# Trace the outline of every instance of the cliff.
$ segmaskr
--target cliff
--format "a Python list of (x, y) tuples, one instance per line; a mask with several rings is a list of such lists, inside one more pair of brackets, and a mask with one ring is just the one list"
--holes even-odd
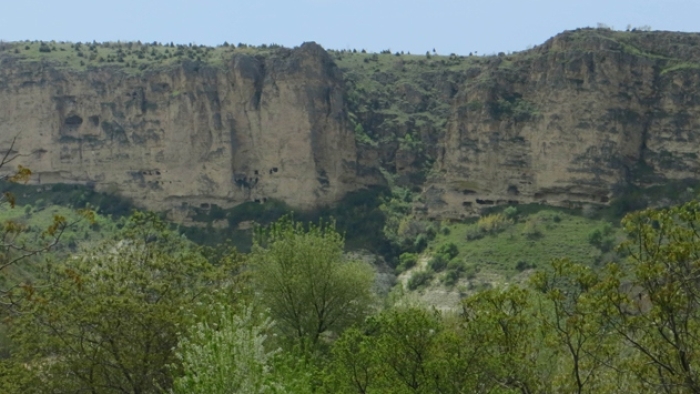
[(616, 192), (631, 185), (648, 186), (675, 180), (698, 179), (700, 138), (700, 34), (582, 29), (563, 33), (528, 51), (488, 56), (373, 54), (350, 51), (326, 51), (311, 42), (294, 49), (221, 46), (212, 48), (137, 43), (119, 44), (11, 43), (0, 46), (0, 145), (7, 147), (16, 134), (18, 162), (34, 170), (34, 183), (74, 182), (92, 184), (99, 190), (119, 193), (152, 210), (178, 210), (189, 204), (231, 206), (248, 201), (282, 200), (295, 207), (311, 208), (339, 201), (347, 192), (386, 182), (421, 193), (416, 209), (434, 217), (462, 218), (494, 204), (539, 202), (571, 206), (609, 202)]
[(399, 54), (372, 55), (363, 63), (355, 62), (345, 54), (337, 54), (337, 60), (347, 75), (352, 110), (364, 133), (358, 146), (361, 155), (373, 158), (395, 175), (395, 181), (410, 188), (420, 185), (422, 203), (414, 208), (436, 218), (458, 218), (473, 215), (483, 208), (499, 204), (536, 202), (575, 207), (588, 203), (605, 204), (629, 186), (647, 187), (685, 179), (698, 180), (700, 137), (700, 34), (664, 32), (620, 32), (603, 29), (582, 29), (563, 33), (530, 50), (511, 54), (500, 53), (492, 56), (406, 56)]
[(0, 146), (9, 147), (12, 138), (18, 136), (14, 148), (19, 157), (15, 163), (27, 166), (34, 172), (33, 181), (40, 184), (61, 182), (93, 184), (96, 189), (121, 194), (152, 210), (171, 210), (192, 204), (230, 206), (246, 201), (283, 200), (294, 206), (305, 208), (331, 203), (362, 184), (356, 173), (354, 135), (348, 129), (343, 100), (342, 74), (321, 47), (312, 42), (292, 50), (280, 49), (270, 53), (235, 52), (219, 66), (188, 59), (158, 69), (133, 72), (118, 66), (92, 67), (80, 70), (45, 58), (31, 61), (18, 56), (3, 56), (0, 61)]

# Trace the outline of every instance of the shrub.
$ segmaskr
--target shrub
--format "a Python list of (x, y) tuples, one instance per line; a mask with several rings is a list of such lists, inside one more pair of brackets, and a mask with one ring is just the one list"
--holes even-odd
[(523, 260), (521, 260), (517, 262), (515, 268), (518, 272), (522, 272), (528, 269), (536, 268), (535, 267), (535, 265)]
[(468, 229), (466, 235), (466, 239), (471, 241), (472, 240), (477, 240), (483, 238), (486, 234), (480, 231), (478, 227), (479, 226), (473, 226)]
[(482, 217), (478, 220), (477, 225), (479, 231), (490, 234), (495, 234), (504, 230), (512, 223), (505, 215), (501, 214), (493, 214)]
[(458, 251), (457, 245), (452, 242), (448, 243), (440, 246), (437, 250), (437, 254), (442, 254), (448, 256), (448, 260), (450, 260), (457, 256), (459, 253), (459, 249)]
[(427, 226), (426, 230), (426, 234), (429, 240), (431, 240), (435, 238), (437, 234), (437, 229), (435, 224), (434, 223)]
[(513, 206), (510, 206), (504, 210), (503, 213), (507, 219), (513, 219), (517, 216), (518, 212), (517, 208)]
[(464, 262), (463, 261), (455, 260), (451, 260), (447, 265), (447, 269), (452, 271), (463, 272), (466, 270), (466, 266)]
[(465, 266), (465, 270), (464, 275), (466, 279), (471, 280), (475, 279), (479, 269), (477, 266), (472, 265), (468, 267)]
[(540, 228), (539, 221), (537, 218), (530, 218), (525, 224), (522, 234), (531, 239), (542, 237), (542, 232)]
[(452, 270), (448, 270), (445, 274), (442, 281), (446, 286), (454, 286), (458, 281), (460, 277), (460, 272), (458, 271)]
[(414, 273), (407, 283), (408, 290), (415, 290), (422, 286), (427, 285), (433, 278), (434, 272), (430, 270), (419, 271)]
[(588, 239), (589, 243), (599, 249), (603, 252), (607, 252), (613, 249), (614, 243), (614, 238), (611, 236), (613, 231), (612, 226), (607, 222), (602, 229), (598, 229), (594, 230), (588, 235)]
[(434, 271), (436, 272), (440, 272), (446, 268), (450, 259), (449, 260), (449, 256), (447, 256), (441, 253), (437, 253), (439, 254), (434, 255), (428, 263), (429, 267)]
[(427, 247), (428, 243), (428, 239), (426, 235), (424, 234), (419, 234), (416, 238), (414, 243), (414, 247), (417, 252), (422, 252)]
[(397, 273), (401, 273), (415, 266), (417, 259), (417, 255), (413, 253), (403, 253), (399, 258), (400, 262), (396, 269)]

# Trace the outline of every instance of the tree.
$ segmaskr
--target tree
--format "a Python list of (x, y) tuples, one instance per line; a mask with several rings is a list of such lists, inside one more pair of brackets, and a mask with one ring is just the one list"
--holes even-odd
[(256, 234), (251, 259), (254, 279), (261, 303), (268, 307), (279, 330), (305, 351), (317, 348), (322, 335), (328, 332), (339, 333), (354, 323), (362, 320), (368, 311), (373, 298), (372, 290), (374, 272), (372, 267), (365, 263), (356, 261), (344, 261), (343, 256), (344, 238), (336, 232), (333, 224), (304, 225), (285, 217)]
[(55, 392), (128, 393), (139, 394), (156, 392), (171, 387), (173, 370), (168, 365), (179, 365), (173, 350), (177, 343), (179, 332), (205, 314), (210, 303), (223, 299), (232, 302), (239, 289), (238, 277), (233, 275), (239, 262), (235, 254), (227, 254), (214, 265), (208, 261), (200, 250), (166, 229), (165, 225), (153, 214), (135, 213), (128, 221), (118, 238), (91, 252), (48, 267), (45, 279), (25, 288), (21, 313), (11, 323), (13, 338), (20, 349), (14, 356), (16, 362), (28, 365), (35, 381), (22, 391)]
[(573, 263), (566, 259), (552, 261), (552, 269), (536, 273), (532, 278), (533, 287), (541, 294), (539, 322), (548, 347), (551, 353), (557, 357), (557, 368), (562, 371), (552, 380), (557, 392), (588, 393), (625, 391), (609, 385), (620, 380), (612, 377), (615, 371), (608, 367), (619, 363), (620, 347), (619, 341), (609, 334), (608, 325), (604, 316), (609, 314), (611, 305), (600, 290), (601, 277), (588, 266)]
[[(0, 285), (0, 305), (7, 307), (14, 305), (16, 301), (13, 297), (13, 291), (19, 285), (9, 280), (8, 270), (19, 263), (48, 251), (58, 244), (65, 229), (71, 225), (63, 216), (55, 215), (51, 224), (43, 231), (38, 239), (28, 238), (29, 227), (22, 223), (11, 220), (5, 221), (0, 227)], [(30, 169), (19, 165), (16, 170), (12, 170), (2, 177), (3, 181), (12, 183), (27, 182), (32, 174)], [(0, 159), (0, 171), (5, 172), (9, 164), (18, 157), (15, 153), (14, 148), (17, 137), (15, 137)], [(0, 195), (0, 206), (7, 205), (14, 209), (17, 200), (13, 194), (6, 191)], [(80, 213), (92, 221), (93, 213), (84, 210)]]
[(610, 265), (607, 277), (598, 290), (606, 295), (612, 308), (607, 317), (609, 329), (620, 337), (630, 350), (625, 366), (637, 379), (641, 387), (652, 392), (685, 392), (700, 393), (700, 374), (696, 367), (700, 359), (700, 203), (696, 201), (679, 206), (663, 210), (649, 209), (626, 216), (621, 223), (629, 237), (619, 248), (629, 256), (624, 263)]
[(182, 364), (183, 375), (174, 380), (174, 394), (226, 394), (230, 393), (251, 394), (281, 391), (282, 387), (275, 379), (272, 368), (273, 359), (277, 351), (271, 351), (264, 348), (268, 333), (274, 323), (268, 318), (255, 316), (252, 308), (248, 307), (238, 314), (231, 306), (223, 304), (214, 307), (214, 321), (198, 323), (190, 329), (188, 335), (181, 340), (176, 351), (176, 355)]
[(463, 314), (464, 328), (461, 336), (465, 345), (477, 346), (474, 366), (479, 378), (479, 386), (494, 389), (503, 388), (524, 394), (529, 393), (547, 392), (552, 365), (545, 365), (548, 358), (544, 351), (544, 340), (538, 331), (539, 322), (532, 304), (534, 298), (529, 290), (515, 286), (511, 286), (503, 289), (488, 289), (475, 294), (463, 301)]
[(434, 350), (443, 328), (439, 314), (420, 308), (411, 307), (391, 309), (369, 319), (363, 330), (355, 327), (349, 329), (334, 343), (332, 351), (334, 358), (328, 372), (328, 391), (347, 393), (368, 393), (381, 392), (404, 393), (421, 393), (444, 392), (435, 390), (434, 375), (446, 372), (442, 363), (438, 369), (430, 368), (435, 365)]

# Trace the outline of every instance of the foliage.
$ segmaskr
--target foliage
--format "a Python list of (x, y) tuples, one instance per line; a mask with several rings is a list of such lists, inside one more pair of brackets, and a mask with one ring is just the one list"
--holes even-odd
[(23, 289), (23, 296), (27, 301), (21, 305), (23, 309), (11, 322), (13, 338), (19, 347), (14, 360), (32, 366), (34, 383), (24, 389), (29, 393), (31, 387), (52, 390), (146, 393), (169, 387), (172, 381), (171, 371), (166, 366), (177, 362), (173, 352), (181, 327), (189, 326), (207, 310), (207, 304), (219, 297), (233, 301), (241, 291), (238, 278), (233, 276), (239, 263), (235, 254), (226, 254), (214, 265), (205, 259), (201, 251), (166, 230), (165, 225), (152, 214), (135, 213), (119, 235), (118, 241), (108, 242), (96, 250), (70, 258), (64, 262), (47, 266), (44, 279)]
[(438, 247), (436, 251), (438, 254), (442, 254), (446, 256), (447, 260), (451, 260), (456, 257), (459, 253), (459, 252), (458, 248), (456, 244), (452, 242), (448, 242), (450, 243), (443, 244)]
[(333, 347), (333, 363), (328, 370), (329, 392), (348, 393), (382, 392), (403, 393), (426, 393), (433, 392), (432, 378), (432, 353), (439, 335), (440, 319), (438, 315), (419, 308), (407, 308), (390, 310), (372, 318), (367, 324), (365, 330), (351, 329), (345, 332)]
[(494, 214), (487, 214), (483, 216), (480, 216), (475, 226), (474, 226), (467, 232), (466, 239), (469, 240), (477, 240), (482, 238), (486, 235), (494, 235), (504, 231), (512, 226), (513, 221), (502, 213), (496, 213)]
[(436, 272), (440, 272), (444, 270), (447, 266), (450, 259), (448, 255), (442, 253), (438, 253), (433, 255), (431, 259), (428, 261), (428, 265), (432, 271)]
[(357, 261), (344, 261), (342, 257), (344, 238), (337, 233), (333, 224), (305, 225), (285, 217), (258, 232), (251, 255), (255, 284), (260, 296), (260, 303), (269, 308), (271, 314), (283, 336), (290, 339), (305, 352), (318, 349), (322, 335), (328, 332), (339, 333), (357, 321), (361, 321), (368, 312), (372, 302), (371, 288), (374, 276), (374, 269), (365, 263)]
[(535, 217), (530, 217), (525, 223), (522, 230), (523, 235), (530, 239), (535, 239), (543, 236), (543, 233), (539, 219)]
[(407, 283), (408, 290), (415, 290), (423, 286), (428, 284), (432, 280), (434, 276), (434, 272), (430, 269), (426, 269), (422, 270), (413, 272)]
[(399, 258), (399, 264), (396, 269), (397, 273), (401, 273), (415, 266), (417, 261), (418, 256), (414, 253), (402, 253)]
[[(625, 265), (618, 267), (613, 266), (605, 287), (616, 313), (613, 327), (633, 351), (637, 361), (629, 364), (630, 371), (647, 387), (657, 391), (700, 392), (700, 375), (692, 366), (698, 362), (700, 323), (700, 296), (697, 291), (700, 275), (700, 236), (697, 231), (700, 220), (700, 203), (695, 201), (676, 207), (659, 210), (647, 210), (627, 216), (621, 224), (630, 238), (620, 246), (629, 256)], [(634, 278), (628, 286), (620, 286), (627, 272)]]
[(265, 347), (268, 332), (272, 329), (273, 322), (268, 318), (254, 316), (252, 308), (248, 307), (238, 314), (229, 305), (216, 305), (212, 308), (215, 322), (199, 322), (192, 327), (186, 337), (181, 339), (176, 350), (176, 355), (182, 366), (182, 375), (177, 377), (174, 382), (174, 393), (183, 394), (222, 394), (234, 392), (244, 394), (255, 393), (278, 392), (281, 388), (280, 383), (275, 381), (272, 366), (277, 351), (269, 351)]

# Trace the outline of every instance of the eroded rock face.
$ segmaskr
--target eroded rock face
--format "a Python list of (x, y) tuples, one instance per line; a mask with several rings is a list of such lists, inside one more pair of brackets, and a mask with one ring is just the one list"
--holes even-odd
[[(464, 217), (493, 204), (539, 202), (560, 205), (577, 205), (583, 203), (608, 203), (616, 187), (632, 184), (648, 186), (666, 181), (698, 177), (700, 166), (697, 153), (700, 147), (700, 69), (686, 65), (674, 69), (669, 59), (683, 59), (697, 65), (700, 57), (700, 35), (649, 33), (658, 35), (639, 40), (639, 46), (631, 49), (610, 38), (611, 32), (569, 32), (558, 36), (525, 55), (494, 57), (478, 76), (467, 81), (455, 97), (445, 135), (440, 142), (436, 174), (426, 186), (425, 196), (431, 215), (439, 217)], [(674, 48), (697, 48), (693, 53), (673, 53)]]
[(562, 33), (534, 49), (515, 54), (486, 57), (430, 57), (327, 52), (312, 42), (295, 49), (229, 51), (223, 68), (186, 60), (168, 68), (132, 74), (104, 65), (78, 73), (47, 63), (20, 60), (22, 55), (0, 54), (0, 146), (8, 147), (13, 136), (19, 135), (14, 148), (19, 163), (33, 169), (36, 183), (74, 182), (93, 184), (99, 190), (119, 193), (150, 209), (169, 210), (214, 204), (226, 207), (249, 201), (282, 200), (297, 208), (312, 208), (338, 201), (349, 191), (385, 182), (381, 174), (389, 172), (400, 186), (423, 191), (424, 205), (416, 204), (416, 210), (436, 218), (461, 218), (495, 204), (539, 202), (562, 205), (609, 202), (617, 188), (633, 185), (647, 186), (687, 178), (698, 179), (700, 168), (700, 34), (659, 32), (617, 32), (589, 29)]
[(0, 146), (9, 147), (12, 137), (18, 136), (13, 148), (20, 156), (15, 163), (32, 168), (36, 183), (90, 183), (100, 190), (119, 193), (150, 209), (168, 210), (190, 204), (231, 206), (242, 202), (278, 199), (297, 207), (310, 208), (336, 201), (362, 184), (356, 173), (356, 151), (354, 137), (348, 126), (344, 108), (342, 76), (325, 51), (313, 42), (292, 50), (282, 49), (267, 57), (235, 54), (224, 67), (217, 68), (187, 61), (164, 71), (130, 75), (116, 69), (104, 68), (81, 72), (58, 69), (48, 64), (20, 62), (6, 56), (0, 65)]

